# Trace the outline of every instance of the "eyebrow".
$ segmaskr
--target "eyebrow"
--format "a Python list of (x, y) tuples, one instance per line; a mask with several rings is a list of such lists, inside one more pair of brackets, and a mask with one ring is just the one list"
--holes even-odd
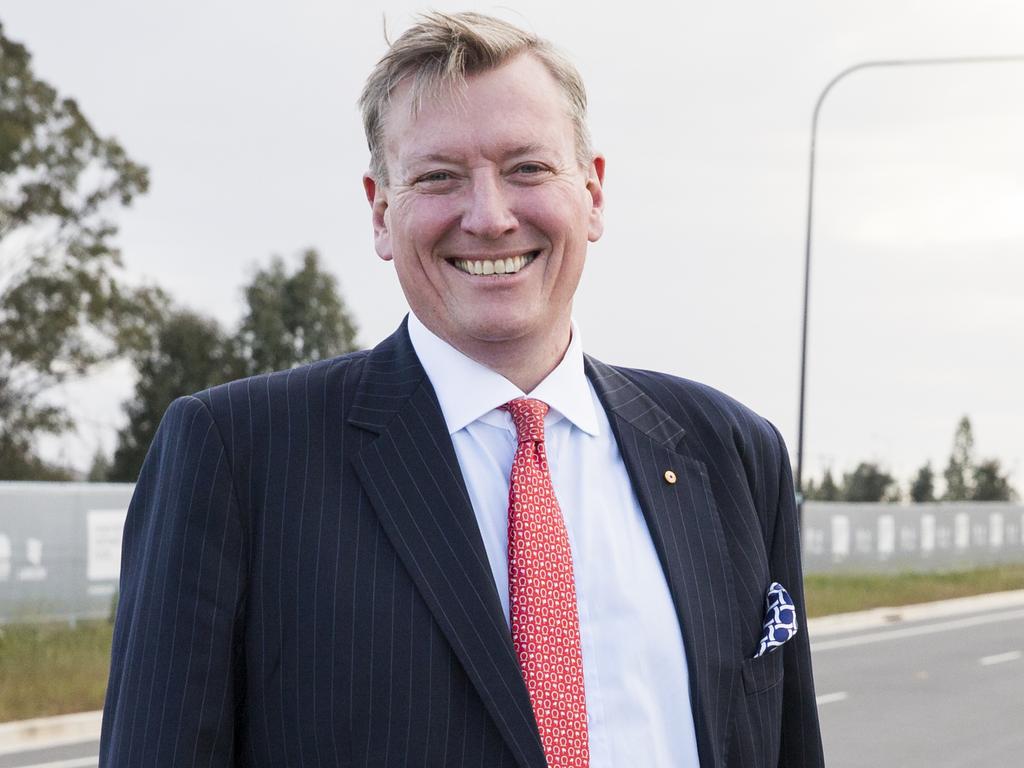
[(444, 163), (455, 163), (459, 160), (454, 156), (441, 153), (429, 153), (425, 154), (419, 154), (408, 157), (406, 161), (407, 164), (420, 163), (426, 162), (429, 163), (439, 162)]
[(547, 151), (543, 145), (535, 143), (528, 143), (513, 147), (505, 153), (508, 156), (531, 155), (536, 154), (542, 154)]
[[(445, 163), (458, 163), (462, 160), (457, 156), (440, 152), (435, 153), (430, 153), (414, 155), (407, 159), (407, 163), (432, 163), (436, 162)], [(523, 155), (544, 154), (546, 151), (543, 145), (536, 143), (527, 143), (511, 147), (502, 151), (503, 157), (514, 157)]]

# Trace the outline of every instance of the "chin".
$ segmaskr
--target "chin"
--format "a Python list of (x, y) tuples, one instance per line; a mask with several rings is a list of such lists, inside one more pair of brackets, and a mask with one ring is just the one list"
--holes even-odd
[(472, 329), (468, 335), (481, 342), (494, 343), (511, 341), (527, 334), (522, 323), (512, 321), (508, 318), (500, 318), (473, 324)]
[(450, 338), (471, 343), (493, 343), (510, 342), (529, 335), (531, 326), (523, 323), (523, 313), (504, 312), (496, 313), (492, 311), (481, 313), (475, 316), (464, 314), (451, 317), (446, 329)]

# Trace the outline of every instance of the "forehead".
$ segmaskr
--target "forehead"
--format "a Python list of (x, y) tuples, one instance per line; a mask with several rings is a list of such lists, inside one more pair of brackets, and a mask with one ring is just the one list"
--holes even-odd
[(545, 66), (529, 54), (520, 56), (497, 68), (468, 76), (464, 85), (445, 92), (424, 95), (419, 104), (415, 103), (412, 85), (409, 78), (398, 85), (392, 95), (384, 124), (385, 145), (390, 158), (402, 164), (420, 156), (450, 155), (454, 157), (481, 151), (503, 153), (525, 148), (546, 149), (553, 152), (572, 151), (574, 131), (566, 96)]

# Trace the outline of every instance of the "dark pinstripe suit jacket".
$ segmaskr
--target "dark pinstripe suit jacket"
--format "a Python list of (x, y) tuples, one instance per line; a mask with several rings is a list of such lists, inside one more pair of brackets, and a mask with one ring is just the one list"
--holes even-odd
[[(546, 763), (475, 518), (439, 405), (403, 327), (373, 350), (229, 384), (175, 401), (165, 416), (142, 470), (125, 526), (120, 596), (101, 744), (102, 766), (461, 766), (541, 768)], [(690, 664), (691, 699), (702, 766), (819, 766), (822, 758), (806, 631), (777, 651), (752, 661), (761, 634), (767, 586), (777, 579), (803, 604), (794, 501), (787, 455), (775, 428), (736, 402), (706, 387), (660, 374), (614, 368), (588, 358), (586, 371), (606, 409), (670, 585)], [(678, 483), (666, 484), (665, 469), (676, 471)]]

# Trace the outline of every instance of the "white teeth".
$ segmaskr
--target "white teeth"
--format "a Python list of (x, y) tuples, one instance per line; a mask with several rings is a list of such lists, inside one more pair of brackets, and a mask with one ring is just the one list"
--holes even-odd
[(482, 275), (492, 275), (515, 274), (536, 258), (536, 253), (532, 253), (525, 256), (517, 256), (494, 260), (470, 260), (456, 259), (449, 262), (460, 270), (469, 274)]

